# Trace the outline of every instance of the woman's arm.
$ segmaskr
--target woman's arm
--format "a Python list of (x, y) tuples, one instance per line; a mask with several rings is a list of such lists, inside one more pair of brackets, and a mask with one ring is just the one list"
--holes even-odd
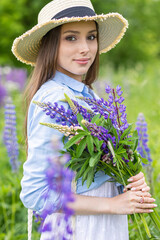
[[(80, 195), (74, 195), (76, 201), (68, 203), (68, 207), (69, 207), (74, 210), (76, 215), (80, 215), (111, 214), (123, 214), (144, 213), (148, 213), (152, 212), (152, 208), (156, 208), (156, 205), (152, 203), (155, 201), (148, 192), (134, 191), (126, 191), (128, 192), (119, 195), (112, 198), (97, 197), (93, 197)], [(142, 197), (144, 201), (144, 203), (141, 203), (141, 202)]]
[(140, 173), (134, 176), (127, 181), (133, 182), (127, 185), (126, 189), (130, 188), (132, 190), (128, 191), (124, 190), (125, 193), (119, 195), (115, 197), (111, 198), (90, 197), (81, 195), (75, 195), (75, 201), (71, 203), (67, 205), (74, 210), (76, 215), (77, 214), (123, 214), (144, 213), (149, 213), (153, 211), (152, 208), (155, 208), (157, 205), (153, 203), (156, 200), (150, 196), (152, 195), (148, 192), (150, 188), (147, 185), (145, 181), (144, 175), (141, 171)]
[[(149, 186), (146, 184), (144, 175), (141, 171), (140, 173), (134, 176), (127, 181), (130, 182), (124, 190), (125, 193), (124, 193), (112, 198), (107, 198), (91, 197), (80, 195), (75, 195), (75, 202), (71, 203), (68, 204), (68, 206), (75, 210), (75, 214), (124, 214), (143, 213), (147, 213), (152, 212), (152, 208), (156, 207), (157, 205), (152, 203), (156, 200), (152, 198), (151, 199), (151, 195), (148, 191), (150, 190)], [(130, 188), (132, 190), (125, 192), (127, 191), (125, 190)]]
[[(23, 177), (21, 181), (21, 185), (22, 187), (20, 195), (21, 200), (26, 208), (32, 209), (41, 213), (46, 207), (50, 206), (51, 211), (59, 202), (60, 194), (51, 191), (47, 183), (46, 178), (45, 172), (48, 167), (48, 163), (47, 159), (50, 157), (55, 157), (58, 153), (53, 149), (52, 142), (52, 138), (57, 137), (55, 138), (64, 136), (58, 131), (42, 125), (41, 126), (40, 122), (53, 123), (53, 121), (50, 117), (45, 114), (41, 108), (32, 103), (30, 105), (28, 116), (28, 153), (27, 160), (23, 166)], [(55, 92), (53, 87), (47, 90), (49, 92), (41, 91), (34, 98), (34, 100), (42, 102), (54, 102), (64, 98), (64, 94), (61, 89), (56, 88)], [(67, 109), (68, 105), (65, 103), (59, 103)], [(48, 199), (46, 196), (50, 193)], [(63, 148), (63, 143), (61, 147)]]

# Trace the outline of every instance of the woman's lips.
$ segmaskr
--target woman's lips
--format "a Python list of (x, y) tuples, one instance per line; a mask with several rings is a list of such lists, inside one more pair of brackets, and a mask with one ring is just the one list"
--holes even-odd
[(87, 64), (88, 63), (90, 59), (88, 58), (85, 58), (81, 59), (75, 59), (73, 60), (79, 64)]

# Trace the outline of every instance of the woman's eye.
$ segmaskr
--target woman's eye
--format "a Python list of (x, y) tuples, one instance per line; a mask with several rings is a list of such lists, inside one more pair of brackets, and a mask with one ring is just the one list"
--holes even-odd
[(93, 40), (97, 37), (94, 35), (92, 35), (88, 37), (89, 40)]
[(65, 40), (70, 41), (75, 41), (77, 39), (73, 36), (69, 36), (65, 38), (67, 39)]

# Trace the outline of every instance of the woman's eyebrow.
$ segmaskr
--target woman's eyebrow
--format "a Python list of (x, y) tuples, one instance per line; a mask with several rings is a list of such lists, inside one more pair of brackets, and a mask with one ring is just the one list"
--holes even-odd
[[(63, 34), (68, 33), (80, 34), (80, 32), (78, 31), (68, 30), (64, 32), (63, 33)], [(97, 30), (92, 30), (87, 33), (90, 33), (97, 32)]]

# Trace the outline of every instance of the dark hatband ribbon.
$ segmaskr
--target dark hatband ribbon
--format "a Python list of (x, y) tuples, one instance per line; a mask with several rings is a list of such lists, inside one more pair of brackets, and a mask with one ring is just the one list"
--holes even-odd
[(91, 9), (87, 7), (77, 6), (78, 7), (74, 7), (66, 9), (60, 12), (53, 17), (52, 17), (51, 21), (53, 19), (58, 19), (66, 17), (72, 18), (70, 17), (81, 17), (90, 16), (94, 16), (96, 15), (94, 11)]

